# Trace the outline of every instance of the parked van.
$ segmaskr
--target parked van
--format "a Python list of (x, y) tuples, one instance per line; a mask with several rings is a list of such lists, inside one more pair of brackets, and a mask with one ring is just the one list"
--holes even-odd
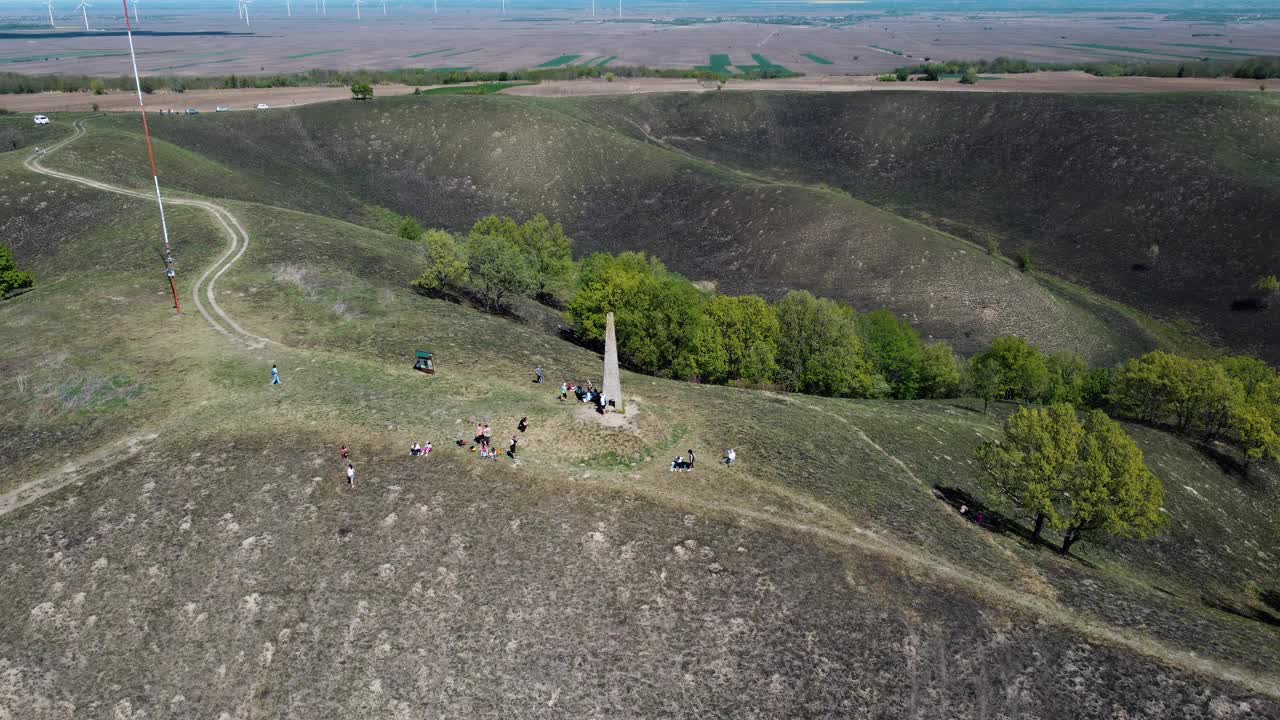
[(34, 123), (38, 125), (46, 125), (50, 123), (48, 116), (38, 114), (34, 116)]

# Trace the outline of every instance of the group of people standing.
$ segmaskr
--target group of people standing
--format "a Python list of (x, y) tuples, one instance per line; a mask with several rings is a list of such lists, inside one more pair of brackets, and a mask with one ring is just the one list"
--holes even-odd
[[(493, 446), (492, 437), (492, 429), (488, 423), (477, 423), (476, 428), (476, 433), (470, 446), (470, 452), (479, 451), (481, 458), (494, 460), (498, 460), (498, 450)], [(511, 459), (515, 459), (519, 443), (519, 435), (513, 435), (507, 453)], [(517, 425), (518, 432), (524, 433), (528, 426), (528, 418), (524, 415)], [(469, 446), (467, 441), (461, 439), (456, 443), (461, 447)]]
[(608, 409), (612, 401), (605, 392), (595, 389), (589, 379), (585, 384), (570, 382), (562, 383), (560, 391), (560, 401), (565, 401), (571, 392), (579, 402), (586, 403), (593, 403), (600, 414), (604, 414)]

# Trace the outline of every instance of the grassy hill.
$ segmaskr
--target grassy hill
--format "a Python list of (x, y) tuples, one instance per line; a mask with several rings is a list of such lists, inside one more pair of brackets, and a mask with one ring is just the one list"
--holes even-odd
[[(1280, 714), (1280, 629), (1268, 622), (1280, 567), (1280, 476), (1265, 465), (1245, 484), (1191, 445), (1154, 429), (1130, 428), (1165, 485), (1171, 532), (1157, 541), (1082, 544), (1073, 560), (976, 527), (935, 496), (944, 487), (979, 493), (972, 449), (997, 433), (1004, 406), (988, 417), (965, 402), (847, 401), (671, 382), (625, 373), (622, 386), (635, 415), (612, 429), (529, 381), (535, 364), (552, 380), (598, 378), (600, 358), (528, 322), (501, 319), (409, 290), (422, 250), (387, 233), (315, 212), (270, 206), (267, 196), (222, 201), (253, 238), (248, 250), (213, 288), (220, 303), (243, 327), (281, 343), (263, 347), (231, 342), (193, 312), (174, 318), (154, 253), (157, 234), (150, 205), (30, 173), (11, 152), (0, 157), (0, 226), (41, 281), (36, 290), (0, 304), (1, 493), (125, 438), (134, 450), (85, 463), (62, 490), (0, 516), (0, 671), (0, 712), (36, 719), (102, 711), (129, 716), (381, 716), (578, 717), (582, 716), (749, 717), (1268, 717)], [(226, 246), (206, 214), (175, 207), (172, 221), (184, 286)], [(523, 415), (531, 420), (517, 461), (484, 462), (450, 444), (487, 420), (503, 438)], [(189, 183), (222, 177), (223, 197), (265, 184), (262, 176), (191, 153)], [(48, 163), (94, 170), (85, 148), (103, 148), (97, 124)], [(373, 201), (352, 190), (347, 200), (295, 194), (317, 203), (350, 201), (351, 217), (374, 225)], [(337, 447), (349, 445), (360, 474), (356, 491), (340, 487)], [(428, 378), (409, 369), (413, 349), (436, 350), (440, 372)], [(693, 446), (702, 460), (694, 474), (671, 474), (669, 460)], [(426, 462), (407, 457), (408, 443), (431, 439), (438, 451)], [(741, 460), (732, 470), (710, 462), (731, 445)], [(285, 384), (267, 385), (270, 364), (279, 364)], [(164, 145), (162, 169), (182, 159)]]
[[(1086, 95), (876, 92), (815, 94), (731, 93), (632, 96), (618, 101), (574, 100), (575, 114), (637, 136), (638, 126), (665, 143), (707, 160), (789, 181), (831, 184), (874, 204), (982, 244), (994, 238), (1008, 256), (1028, 247), (1039, 267), (1168, 321), (1187, 323), (1229, 347), (1280, 360), (1280, 311), (1243, 312), (1232, 309), (1259, 276), (1280, 270), (1280, 106), (1275, 94)], [(1147, 254), (1152, 244), (1160, 248), (1156, 261)]]
[[(713, 280), (727, 292), (754, 292), (774, 297), (797, 287), (845, 300), (862, 309), (887, 307), (907, 317), (929, 335), (950, 340), (962, 351), (973, 351), (1000, 334), (1020, 333), (1049, 349), (1071, 349), (1104, 363), (1171, 342), (1166, 330), (1068, 286), (1027, 276), (972, 244), (887, 213), (835, 190), (733, 171), (627, 133), (626, 129), (602, 127), (571, 115), (581, 109), (566, 103), (507, 97), (436, 96), (383, 99), (371, 104), (341, 103), (268, 113), (164, 118), (153, 125), (168, 186), (208, 195), (258, 201), (385, 228), (386, 208), (417, 217), (426, 225), (462, 229), (493, 211), (526, 216), (538, 211), (564, 223), (574, 236), (578, 251), (644, 249), (695, 280)], [(146, 168), (128, 160), (137, 154), (136, 118), (93, 120), (98, 133), (56, 160), (59, 167), (77, 168), (139, 187), (148, 181)]]

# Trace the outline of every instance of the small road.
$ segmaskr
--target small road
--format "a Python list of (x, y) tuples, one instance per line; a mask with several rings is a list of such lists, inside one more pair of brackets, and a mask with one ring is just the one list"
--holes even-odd
[[(199, 312), (210, 325), (231, 342), (253, 349), (279, 343), (246, 330), (220, 306), (215, 297), (216, 281), (245, 254), (250, 242), (250, 235), (234, 215), (223, 206), (208, 201), (185, 198), (165, 198), (164, 205), (197, 207), (211, 214), (223, 230), (229, 241), (226, 251), (204, 271), (191, 288), (191, 298)], [(140, 451), (142, 447), (159, 437), (158, 432), (147, 432), (131, 436), (108, 445), (50, 472), (24, 482), (16, 488), (0, 495), (0, 516), (29, 504), (91, 473), (114, 465)], [(45, 167), (40, 161), (47, 155), (84, 136), (88, 132), (81, 121), (75, 121), (75, 134), (38, 153), (32, 153), (24, 162), (24, 167), (33, 172), (103, 191), (151, 201), (154, 197), (151, 193), (129, 189)]]
[[(250, 235), (236, 217), (226, 208), (210, 201), (186, 198), (167, 197), (164, 201), (166, 206), (183, 206), (198, 207), (213, 216), (228, 238), (229, 244), (224, 254), (206, 269), (191, 288), (191, 297), (197, 309), (210, 325), (229, 340), (255, 348), (280, 344), (273, 340), (257, 335), (245, 329), (220, 306), (215, 297), (215, 286), (218, 279), (244, 255), (250, 244)], [(74, 122), (75, 134), (55, 144), (40, 153), (32, 153), (24, 162), (24, 166), (33, 172), (103, 191), (150, 201), (155, 198), (152, 193), (122, 187), (46, 167), (41, 162), (43, 158), (88, 134), (82, 120)]]

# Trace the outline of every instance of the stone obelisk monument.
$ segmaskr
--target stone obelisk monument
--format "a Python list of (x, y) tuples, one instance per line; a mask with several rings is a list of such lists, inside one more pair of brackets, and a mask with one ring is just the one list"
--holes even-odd
[(609, 400), (614, 403), (616, 411), (625, 413), (625, 406), (621, 391), (614, 315), (611, 311), (607, 314), (606, 323), (605, 346), (603, 377), (603, 389)]

